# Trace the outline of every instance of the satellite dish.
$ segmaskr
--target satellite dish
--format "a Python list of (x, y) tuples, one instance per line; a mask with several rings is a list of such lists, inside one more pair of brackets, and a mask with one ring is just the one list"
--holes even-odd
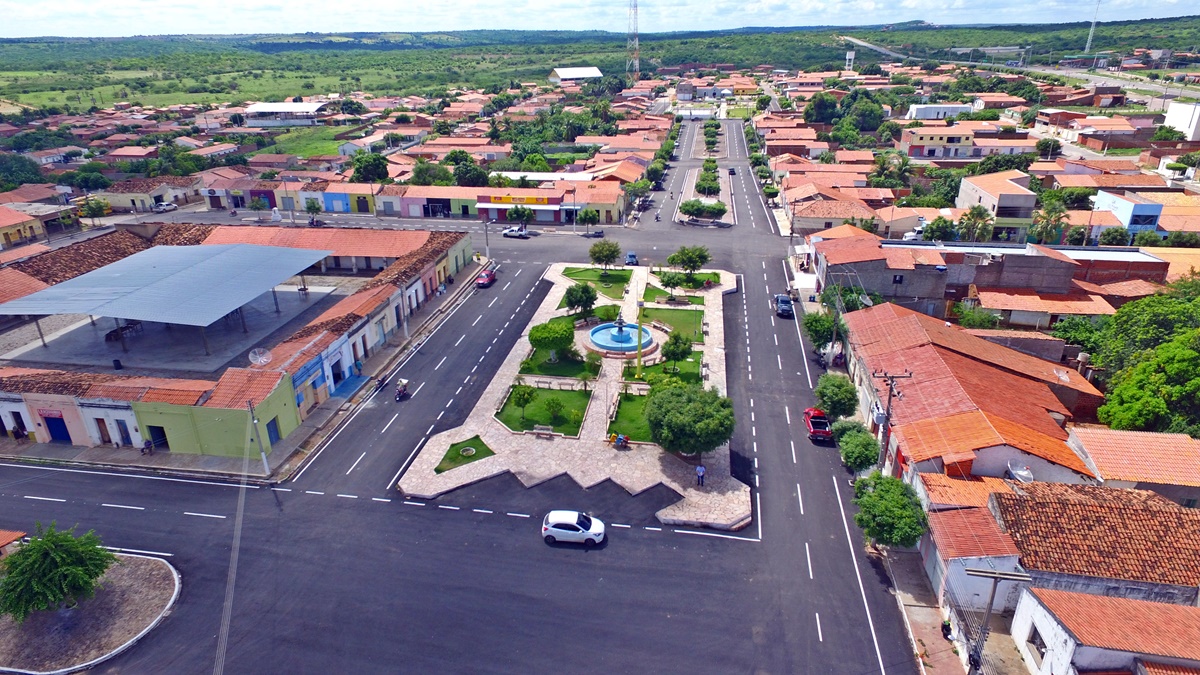
[(272, 361), (272, 355), (269, 350), (261, 348), (254, 348), (249, 353), (249, 359), (251, 363), (255, 365), (264, 366)]

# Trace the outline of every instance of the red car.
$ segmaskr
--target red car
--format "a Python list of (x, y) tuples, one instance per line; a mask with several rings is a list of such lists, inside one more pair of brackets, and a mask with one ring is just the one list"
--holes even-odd
[(833, 442), (831, 424), (824, 411), (817, 408), (807, 408), (804, 412), (804, 420), (808, 433), (808, 438), (814, 442), (821, 441)]
[(485, 270), (478, 275), (475, 281), (477, 288), (487, 288), (494, 284), (496, 280), (496, 275), (494, 271), (490, 270)]

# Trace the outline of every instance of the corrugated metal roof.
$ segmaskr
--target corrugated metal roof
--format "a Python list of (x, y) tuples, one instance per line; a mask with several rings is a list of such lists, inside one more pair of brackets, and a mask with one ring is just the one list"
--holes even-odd
[(206, 327), (327, 256), (330, 252), (239, 244), (201, 246), (157, 246), (25, 297), (0, 305), (0, 315), (34, 315), (79, 314)]

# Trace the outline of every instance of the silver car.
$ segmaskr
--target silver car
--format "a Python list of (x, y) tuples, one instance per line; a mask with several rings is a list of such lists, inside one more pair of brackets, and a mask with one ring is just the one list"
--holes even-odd
[(605, 526), (603, 522), (585, 513), (565, 510), (556, 510), (548, 513), (543, 520), (541, 532), (546, 543), (553, 544), (560, 541), (565, 542), (582, 543), (588, 547), (601, 543), (605, 538)]

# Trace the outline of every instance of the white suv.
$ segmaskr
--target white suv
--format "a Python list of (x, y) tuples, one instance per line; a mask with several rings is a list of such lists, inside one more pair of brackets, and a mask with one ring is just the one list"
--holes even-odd
[(552, 544), (559, 541), (581, 543), (589, 547), (603, 542), (605, 538), (605, 526), (603, 522), (585, 513), (565, 510), (556, 510), (548, 513), (543, 520), (541, 531), (546, 544)]

